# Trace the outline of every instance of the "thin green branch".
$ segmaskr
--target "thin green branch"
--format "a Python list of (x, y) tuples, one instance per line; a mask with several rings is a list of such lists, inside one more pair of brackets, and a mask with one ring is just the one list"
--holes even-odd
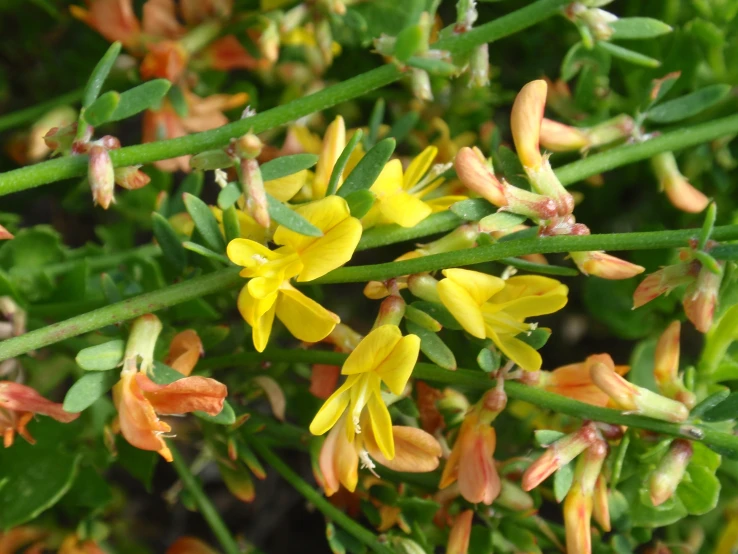
[(48, 101), (20, 110), (1, 116), (0, 117), (0, 132), (18, 127), (33, 122), (55, 107), (78, 102), (82, 97), (83, 89), (81, 88), (76, 90), (60, 95)]
[[(505, 383), (505, 389), (509, 397), (527, 402), (538, 407), (574, 417), (642, 429), (678, 437), (682, 437), (703, 442), (710, 447), (734, 457), (738, 456), (738, 436), (711, 428), (702, 424), (677, 424), (625, 413), (617, 410), (595, 406), (514, 381), (510, 381)], [(241, 367), (245, 364), (255, 364), (267, 360), (277, 362), (297, 362), (311, 364), (318, 363), (334, 365), (342, 365), (348, 355), (342, 353), (314, 350), (294, 350), (270, 349), (262, 353), (250, 352), (203, 360), (198, 367), (212, 370), (230, 367)], [(478, 390), (486, 390), (495, 386), (495, 380), (483, 372), (464, 369), (450, 371), (429, 363), (418, 363), (413, 373), (413, 377), (441, 384), (446, 384)]]
[[(312, 94), (246, 119), (240, 120), (216, 129), (173, 139), (122, 148), (111, 152), (111, 159), (116, 167), (146, 163), (204, 151), (226, 145), (231, 138), (240, 136), (250, 131), (258, 133), (286, 124), (299, 118), (328, 108), (399, 80), (405, 74), (394, 65), (385, 65)], [(469, 32), (438, 41), (433, 47), (450, 50), (455, 53), (463, 52), (485, 43), (493, 42), (536, 24), (557, 13), (570, 0), (539, 0), (528, 6), (476, 28)], [(0, 196), (68, 178), (84, 175), (87, 170), (87, 156), (75, 156), (52, 160), (0, 174)]]
[(201, 514), (208, 524), (221, 545), (226, 554), (240, 554), (240, 549), (214, 506), (190, 470), (187, 464), (171, 441), (166, 441), (173, 457), (172, 464), (184, 486), (192, 496)]
[(379, 540), (375, 534), (362, 526), (345, 513), (333, 505), (319, 492), (312, 486), (305, 481), (296, 473), (264, 443), (252, 439), (250, 443), (264, 461), (279, 473), (285, 480), (328, 518), (377, 554), (392, 554), (393, 550)]

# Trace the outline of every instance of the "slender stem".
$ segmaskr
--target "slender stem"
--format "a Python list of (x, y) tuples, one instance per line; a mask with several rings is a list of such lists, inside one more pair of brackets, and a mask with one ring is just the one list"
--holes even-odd
[(110, 325), (129, 320), (144, 314), (153, 312), (202, 296), (234, 288), (243, 282), (236, 268), (228, 268), (154, 291), (86, 313), (46, 327), (0, 342), (0, 360), (9, 359), (53, 343)]
[[(399, 80), (405, 74), (393, 65), (385, 65), (312, 94), (248, 118), (231, 123), (217, 129), (168, 140), (127, 147), (115, 150), (110, 153), (112, 161), (116, 167), (140, 164), (199, 152), (224, 146), (232, 138), (240, 136), (250, 131), (257, 133), (288, 123), (306, 115), (323, 110)], [(434, 47), (460, 53), (485, 43), (492, 42), (513, 34), (544, 20), (558, 12), (570, 0), (539, 0), (528, 6), (476, 28), (469, 32), (438, 41)], [(87, 156), (75, 156), (52, 160), (0, 174), (0, 196), (68, 178), (83, 175), (87, 170)]]
[(248, 442), (267, 463), (273, 468), (293, 487), (328, 518), (332, 520), (347, 532), (378, 554), (392, 554), (393, 550), (380, 541), (375, 534), (365, 528), (324, 498), (322, 494), (305, 481), (297, 474), (267, 446), (261, 442), (253, 439)]
[[(529, 239), (513, 240), (490, 245), (438, 254), (407, 260), (364, 266), (342, 267), (331, 272), (310, 284), (361, 282), (373, 280), (384, 280), (398, 276), (477, 264), (535, 253), (548, 253), (605, 250), (635, 250), (668, 248), (686, 246), (689, 239), (699, 235), (699, 229), (591, 235), (585, 236), (563, 236)], [(738, 225), (715, 227), (714, 240), (731, 240), (738, 239)]]
[[(730, 453), (734, 456), (738, 455), (738, 436), (717, 430), (705, 425), (697, 424), (677, 424), (625, 413), (617, 410), (595, 406), (517, 382), (511, 381), (505, 383), (505, 389), (509, 397), (524, 401), (541, 408), (579, 418), (648, 430), (673, 436), (699, 440), (721, 452)], [(348, 355), (341, 353), (313, 350), (293, 350), (271, 349), (261, 353), (251, 352), (203, 360), (200, 364), (209, 369), (217, 369), (264, 361), (314, 363), (342, 365)], [(450, 371), (429, 363), (417, 363), (412, 376), (419, 379), (480, 390), (487, 390), (495, 385), (495, 381), (480, 371), (461, 369)]]
[(433, 214), (413, 227), (405, 228), (395, 224), (378, 226), (364, 231), (356, 251), (360, 251), (415, 239), (453, 230), (464, 222), (450, 210)]
[[(90, 271), (94, 272), (113, 267), (131, 259), (142, 258), (151, 258), (163, 255), (161, 249), (158, 245), (150, 244), (114, 253), (91, 257), (85, 256), (85, 260)], [(72, 259), (47, 266), (28, 268), (15, 268), (15, 271), (22, 273), (44, 273), (52, 277), (68, 272), (77, 267), (81, 260), (73, 258)]]
[(198, 507), (200, 512), (210, 527), (213, 533), (217, 538), (226, 554), (240, 554), (240, 549), (214, 506), (191, 472), (187, 464), (171, 441), (167, 442), (173, 456), (172, 465), (179, 476), (186, 489), (189, 491)]
[(81, 88), (58, 96), (48, 101), (20, 110), (5, 115), (0, 117), (0, 131), (2, 131), (18, 127), (36, 120), (52, 109), (60, 105), (76, 103), (82, 98), (83, 89)]
[(728, 135), (738, 133), (738, 114), (720, 119), (668, 132), (641, 143), (629, 144), (600, 153), (589, 156), (584, 159), (571, 163), (556, 170), (556, 174), (564, 185), (568, 185), (597, 174), (638, 161), (647, 159), (659, 153), (679, 150), (713, 140)]

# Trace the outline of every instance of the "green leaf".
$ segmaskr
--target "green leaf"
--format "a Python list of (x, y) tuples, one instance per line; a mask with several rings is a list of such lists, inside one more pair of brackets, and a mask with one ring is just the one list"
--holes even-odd
[(396, 0), (374, 0), (370, 2), (356, 3), (349, 8), (351, 12), (358, 14), (363, 19), (366, 30), (365, 34), (357, 38), (364, 41), (377, 37), (384, 33), (394, 37), (407, 26), (416, 23), (420, 14), (426, 6), (425, 0), (404, 0), (400, 3)]
[(217, 200), (218, 207), (222, 210), (226, 210), (235, 204), (242, 195), (242, 190), (235, 182), (231, 182), (219, 192)]
[(721, 484), (714, 471), (709, 468), (690, 463), (687, 470), (685, 477), (677, 488), (676, 494), (679, 498), (690, 515), (703, 515), (713, 510), (717, 505), (721, 488)]
[(357, 129), (352, 137), (343, 150), (336, 162), (330, 177), (327, 189), (326, 196), (334, 195), (339, 185), (340, 180), (351, 155), (363, 135), (363, 131), (361, 129)]
[(420, 301), (415, 301), (410, 305), (426, 313), (443, 325), (443, 327), (454, 330), (462, 330), (462, 328), (448, 310), (441, 304), (436, 302)]
[(99, 61), (93, 70), (89, 78), (84, 90), (82, 102), (82, 107), (87, 108), (96, 100), (108, 75), (116, 60), (121, 50), (121, 42), (114, 42)]
[(118, 436), (116, 443), (116, 448), (118, 455), (117, 460), (120, 465), (129, 472), (132, 476), (143, 484), (146, 490), (150, 492), (155, 469), (160, 456), (155, 452), (141, 450), (130, 445), (122, 436)]
[(536, 350), (538, 350), (546, 344), (551, 335), (551, 330), (546, 328), (539, 327), (529, 332), (524, 332), (517, 335), (516, 338), (527, 344)]
[(95, 371), (84, 375), (71, 386), (65, 397), (63, 405), (64, 410), (71, 413), (77, 413), (82, 411), (89, 407), (99, 398), (108, 392), (117, 383), (120, 378), (119, 373), (114, 371)]
[(738, 418), (738, 391), (730, 394), (721, 402), (712, 408), (708, 410), (702, 415), (702, 419), (709, 422), (730, 420)]
[(197, 170), (212, 170), (234, 166), (234, 159), (230, 156), (222, 149), (217, 149), (215, 150), (208, 150), (195, 155), (190, 158), (190, 167)]
[(608, 25), (614, 32), (611, 38), (613, 40), (621, 40), (644, 39), (652, 38), (666, 34), (672, 31), (672, 27), (665, 23), (656, 19), (645, 17), (627, 17), (608, 23)]
[(480, 228), (483, 232), (488, 233), (507, 230), (520, 224), (525, 221), (525, 217), (520, 215), (501, 211), (484, 217), (479, 220)]
[(420, 117), (417, 112), (408, 112), (395, 121), (390, 130), (386, 138), (394, 138), (398, 144), (404, 141), (404, 140), (415, 127), (418, 122)]
[(194, 242), (188, 241), (184, 241), (182, 244), (183, 248), (190, 251), (202, 256), (224, 263), (229, 263), (228, 258), (223, 254), (218, 253), (206, 247)]
[(377, 140), (382, 122), (383, 122), (385, 113), (385, 103), (384, 98), (380, 96), (375, 103), (369, 118), (368, 125), (368, 136), (363, 140), (364, 149), (368, 151), (372, 147), (374, 146)]
[(115, 340), (80, 350), (75, 359), (79, 367), (87, 371), (106, 371), (111, 370), (119, 366), (123, 362), (125, 347), (125, 341), (121, 340)]
[(303, 153), (286, 156), (283, 156), (267, 162), (260, 166), (263, 181), (268, 181), (294, 174), (305, 169), (309, 169), (317, 163), (319, 156), (312, 154)]
[(573, 482), (574, 469), (572, 461), (571, 462), (561, 467), (558, 471), (555, 472), (554, 477), (553, 489), (556, 500), (559, 504), (565, 498), (569, 491)]
[(337, 192), (338, 196), (345, 198), (350, 194), (358, 190), (369, 189), (374, 183), (393, 153), (396, 145), (395, 139), (387, 138), (382, 140), (369, 150), (345, 180), (343, 184)]
[(598, 41), (597, 47), (607, 52), (614, 57), (624, 60), (635, 65), (651, 68), (658, 68), (662, 63), (658, 60), (626, 48), (604, 41)]
[(181, 86), (173, 85), (167, 93), (168, 99), (178, 116), (182, 118), (186, 118), (189, 112), (189, 108)]
[(169, 215), (180, 213), (186, 210), (184, 203), (184, 194), (189, 193), (195, 196), (199, 197), (202, 192), (204, 181), (204, 173), (201, 171), (193, 171), (184, 178), (177, 190), (170, 199), (169, 211)]
[(232, 425), (236, 420), (236, 415), (234, 410), (230, 404), (226, 401), (224, 401), (223, 408), (219, 414), (212, 416), (204, 412), (198, 411), (192, 412), (199, 418), (208, 422), (220, 425)]
[(358, 190), (350, 194), (346, 197), (346, 201), (349, 207), (350, 212), (353, 217), (360, 219), (367, 214), (374, 204), (376, 197), (371, 191), (364, 189), (362, 190)]
[(406, 308), (404, 317), (408, 320), (432, 332), (438, 332), (443, 329), (441, 324), (426, 313), (409, 304)]
[(40, 442), (36, 446), (17, 440), (11, 449), (0, 449), (0, 465), (2, 472), (0, 491), (0, 529), (7, 530), (35, 519), (42, 513), (56, 504), (65, 494), (73, 484), (82, 455), (69, 453), (57, 448), (56, 443)]
[(103, 290), (105, 296), (109, 303), (115, 303), (120, 301), (123, 299), (117, 286), (114, 281), (108, 273), (102, 273), (101, 276), (101, 286)]
[(659, 79), (655, 79), (651, 81), (651, 86), (646, 105), (648, 109), (660, 102), (668, 93), (676, 83), (681, 75), (681, 72), (673, 72)]
[(456, 75), (461, 69), (452, 63), (443, 60), (416, 56), (412, 56), (407, 62), (408, 66), (425, 71), (431, 75), (443, 77), (450, 77)]
[(301, 215), (267, 193), (268, 211), (272, 219), (279, 224), (297, 233), (308, 236), (317, 237), (323, 236), (322, 231), (311, 223)]
[(457, 216), (466, 221), (478, 221), (488, 216), (494, 215), (498, 208), (486, 200), (481, 198), (477, 198), (459, 201), (450, 206), (450, 210)]
[(430, 523), (433, 517), (440, 507), (440, 503), (430, 500), (417, 497), (404, 497), (397, 500), (397, 505), (402, 511), (403, 516), (410, 525), (416, 522), (423, 524)]
[(232, 205), (223, 211), (223, 224), (227, 242), (240, 237), (240, 225), (236, 205)]
[(406, 324), (408, 332), (419, 337), (421, 341), (420, 348), (423, 353), (435, 364), (448, 370), (457, 370), (457, 364), (453, 353), (443, 341), (439, 338), (437, 334), (411, 321), (407, 321)]
[(199, 232), (205, 242), (205, 246), (218, 253), (224, 252), (226, 246), (217, 221), (209, 208), (203, 201), (189, 193), (184, 193), (184, 204), (193, 221), (196, 228)]
[(484, 348), (478, 354), (476, 359), (480, 368), (487, 373), (491, 373), (496, 371), (500, 368), (501, 362), (501, 357), (499, 352), (490, 350), (489, 348)]
[(720, 102), (729, 93), (731, 89), (730, 85), (720, 84), (712, 85), (678, 98), (661, 104), (649, 110), (646, 115), (649, 120), (660, 123), (670, 123), (683, 120), (696, 115)]
[(551, 430), (535, 430), (534, 433), (535, 439), (538, 445), (545, 448), (552, 444), (552, 443), (565, 436), (565, 433), (559, 431)]
[(111, 120), (112, 116), (116, 109), (120, 101), (120, 93), (113, 91), (109, 91), (97, 98), (84, 112), (83, 116), (85, 121), (91, 126), (96, 127)]
[(690, 412), (690, 417), (695, 418), (702, 418), (704, 414), (716, 407), (729, 397), (731, 393), (729, 390), (721, 390), (707, 397), (697, 404)]
[(153, 233), (162, 250), (163, 255), (167, 261), (171, 263), (179, 274), (183, 271), (187, 262), (187, 255), (180, 238), (168, 220), (158, 213), (152, 211), (152, 225)]
[(157, 108), (171, 87), (171, 83), (165, 79), (156, 79), (146, 82), (120, 94), (120, 100), (109, 121), (118, 121), (130, 117), (147, 109), (153, 108)]
[(412, 56), (422, 47), (425, 35), (421, 26), (416, 24), (405, 28), (397, 35), (394, 47), (393, 54), (396, 59), (404, 64), (407, 60)]

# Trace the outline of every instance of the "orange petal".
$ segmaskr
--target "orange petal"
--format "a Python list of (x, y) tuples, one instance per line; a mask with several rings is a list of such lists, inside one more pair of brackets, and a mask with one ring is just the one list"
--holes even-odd
[(71, 413), (64, 411), (62, 404), (53, 402), (43, 397), (36, 391), (32, 388), (18, 383), (3, 380), (0, 384), (0, 407), (10, 410), (46, 415), (65, 423), (75, 420), (80, 415), (77, 413)]
[(189, 376), (199, 359), (204, 353), (202, 342), (196, 331), (189, 329), (177, 334), (171, 341), (167, 358), (165, 359), (165, 363), (185, 376)]
[(215, 550), (211, 548), (205, 543), (193, 537), (182, 537), (176, 540), (167, 550), (165, 554), (219, 554)]
[(214, 379), (196, 376), (183, 378), (167, 385), (159, 385), (153, 382), (146, 374), (140, 372), (135, 375), (136, 382), (143, 395), (157, 413), (164, 415), (181, 414), (197, 411), (202, 411), (211, 415), (218, 415), (223, 407), (224, 400), (227, 395), (227, 387)]

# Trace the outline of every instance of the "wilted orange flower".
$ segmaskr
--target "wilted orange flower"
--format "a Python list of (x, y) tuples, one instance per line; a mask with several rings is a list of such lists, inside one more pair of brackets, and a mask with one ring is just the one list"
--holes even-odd
[(46, 415), (66, 424), (78, 418), (79, 414), (66, 412), (61, 403), (55, 403), (45, 398), (32, 388), (21, 384), (9, 381), (0, 381), (0, 432), (3, 438), (5, 448), (12, 446), (16, 432), (33, 445), (36, 442), (25, 428), (35, 414)]
[(76, 533), (74, 533), (67, 536), (63, 541), (58, 551), (58, 554), (105, 554), (105, 551), (100, 548), (93, 540), (80, 540)]
[(176, 334), (170, 344), (168, 356), (165, 360), (166, 364), (184, 375), (189, 376), (200, 358), (204, 353), (202, 342), (196, 331), (189, 329)]
[(178, 539), (167, 549), (166, 554), (217, 554), (217, 551), (213, 549), (205, 543), (196, 538), (186, 536)]
[(610, 399), (608, 395), (597, 387), (592, 381), (590, 374), (591, 367), (596, 363), (602, 363), (620, 375), (626, 374), (630, 368), (625, 365), (615, 365), (610, 355), (604, 353), (589, 356), (585, 361), (560, 367), (550, 372), (541, 372), (536, 385), (548, 391), (596, 406), (606, 406)]
[[(22, 547), (27, 546), (26, 554), (38, 544), (40, 548), (43, 548), (44, 543), (43, 539), (48, 535), (48, 531), (37, 527), (27, 526), (23, 525), (0, 533), (0, 554), (12, 554), (18, 551)], [(29, 543), (35, 543), (31, 547)]]

